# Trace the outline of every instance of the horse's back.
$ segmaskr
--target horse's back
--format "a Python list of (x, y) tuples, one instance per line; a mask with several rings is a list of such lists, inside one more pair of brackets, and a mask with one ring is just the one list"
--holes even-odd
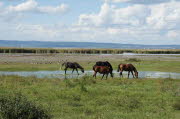
[(113, 71), (112, 65), (107, 61), (98, 61), (98, 63), (97, 61), (95, 65), (98, 66), (105, 66), (109, 67), (110, 70)]
[(122, 72), (122, 70), (129, 71), (134, 70), (135, 69), (134, 65), (130, 64), (120, 64), (119, 67)]
[(94, 66), (93, 69), (95, 72), (104, 73), (108, 73), (110, 71), (109, 67), (105, 66)]

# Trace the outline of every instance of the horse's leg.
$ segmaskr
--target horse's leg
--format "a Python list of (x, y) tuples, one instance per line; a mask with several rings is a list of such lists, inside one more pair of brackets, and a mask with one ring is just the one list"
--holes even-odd
[(107, 78), (109, 73), (106, 74), (106, 80)]
[(93, 78), (94, 76), (95, 78), (96, 80), (96, 73), (98, 72), (94, 72)]
[(74, 70), (73, 68), (72, 73), (73, 75)]
[(65, 70), (65, 74), (66, 76), (66, 72), (68, 68), (63, 69)]
[(78, 70), (76, 67), (77, 74), (79, 75)]
[(123, 75), (122, 72), (124, 71), (121, 71), (120, 74), (120, 79), (122, 77), (123, 79)]
[(131, 72), (133, 76), (133, 78), (135, 78), (132, 70)]
[(110, 72), (112, 78), (113, 78), (113, 74), (114, 73)]
[(128, 73), (128, 77), (129, 79), (130, 72), (129, 70)]
[(105, 74), (104, 73), (101, 79), (102, 80)]

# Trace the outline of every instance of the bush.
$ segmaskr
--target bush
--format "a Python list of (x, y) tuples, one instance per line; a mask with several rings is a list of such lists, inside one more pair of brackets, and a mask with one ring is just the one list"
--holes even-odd
[(126, 59), (125, 61), (136, 62), (140, 62), (142, 60), (135, 58), (128, 58), (130, 59)]
[(47, 115), (47, 110), (44, 109), (40, 106), (34, 105), (36, 104), (30, 101), (28, 101), (26, 97), (18, 93), (19, 94), (15, 94), (15, 96), (1, 96), (0, 99), (0, 114), (3, 119), (50, 119), (51, 117), (48, 113)]
[(175, 110), (180, 110), (180, 98), (178, 99), (177, 99), (173, 106)]

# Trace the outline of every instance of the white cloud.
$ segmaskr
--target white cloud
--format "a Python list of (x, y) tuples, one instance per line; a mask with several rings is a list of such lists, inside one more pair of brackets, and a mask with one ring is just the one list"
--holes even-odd
[(113, 19), (111, 17), (111, 12), (113, 12), (109, 5), (106, 3), (104, 3), (101, 7), (101, 9), (99, 13), (100, 14), (89, 14), (89, 15), (87, 14), (83, 14), (79, 16), (79, 24), (82, 25), (96, 25), (96, 26), (108, 24), (109, 20)]
[(56, 7), (47, 6), (43, 7), (38, 7), (37, 10), (42, 13), (47, 13), (51, 14), (56, 13), (65, 13), (68, 9), (68, 5), (64, 4), (62, 4)]
[(40, 13), (53, 14), (58, 13), (56, 14), (61, 14), (67, 12), (68, 8), (69, 8), (68, 5), (64, 4), (60, 4), (59, 6), (41, 6), (34, 0), (28, 0), (24, 2), (15, 6), (9, 6), (6, 10), (10, 12), (29, 12)]
[(167, 36), (167, 37), (171, 38), (175, 38), (180, 37), (179, 33), (180, 35), (180, 31), (168, 31)]
[(143, 25), (147, 16), (150, 15), (150, 9), (144, 5), (136, 5), (130, 6), (123, 8), (117, 8), (108, 4), (109, 3), (104, 3), (101, 7), (100, 12), (97, 14), (84, 14), (80, 15), (79, 20), (79, 24), (86, 25), (94, 25), (98, 26), (103, 25), (109, 26), (116, 25), (116, 26), (121, 25), (132, 25), (134, 26)]
[[(127, 43), (142, 44), (180, 44), (179, 38), (180, 38), (180, 2), (168, 2), (157, 4), (131, 4), (127, 6), (119, 7), (115, 3), (111, 3), (105, 2), (97, 13), (92, 13), (88, 14), (84, 13), (80, 15), (78, 21), (72, 25), (71, 24), (65, 25), (60, 25), (58, 24), (52, 25), (52, 21), (49, 25), (37, 24), (9, 23), (3, 26), (0, 22), (0, 32), (7, 32), (6, 34), (0, 35), (0, 39), (4, 39), (13, 40), (16, 38), (18, 38), (14, 40), (33, 40), (56, 41), (62, 41), (101, 42)], [(30, 0), (31, 2), (24, 4), (20, 4), (15, 6), (11, 6), (12, 15), (18, 15), (13, 13), (19, 13), (29, 12), (36, 13), (48, 13), (46, 14), (62, 13), (63, 9), (67, 9), (67, 5), (62, 4), (59, 6), (43, 6), (32, 2), (35, 0)]]
[(123, 2), (135, 4), (156, 4), (169, 2), (174, 1), (180, 1), (180, 0), (104, 0), (107, 2), (121, 3)]
[(39, 4), (39, 3), (34, 0), (29, 0), (25, 1), (17, 5), (12, 5), (8, 6), (3, 5), (2, 1), (1, 3), (0, 1), (0, 19), (1, 17), (0, 21), (7, 22), (15, 22), (19, 21), (26, 16), (28, 16), (28, 13), (37, 14), (46, 14), (50, 15), (53, 14), (57, 15), (61, 15), (67, 12), (69, 9), (68, 5), (64, 4), (63, 3), (57, 6), (43, 6)]
[[(106, 2), (102, 5), (100, 10), (98, 13), (88, 14), (83, 14), (79, 16), (79, 19), (78, 24), (84, 26), (97, 28), (104, 28), (104, 32), (109, 35), (113, 37), (113, 42), (121, 42), (123, 38), (125, 38), (129, 41), (136, 43), (147, 43), (151, 41), (152, 41), (151, 45), (152, 44), (160, 43), (161, 39), (166, 39), (166, 41), (161, 42), (161, 43), (165, 43), (172, 42), (172, 38), (173, 39), (180, 44), (180, 41), (176, 38), (178, 37), (177, 32), (180, 28), (179, 26), (180, 24), (180, 2), (177, 2), (173, 1), (171, 2), (167, 2), (159, 4), (152, 4), (148, 5), (144, 4), (136, 4), (130, 5), (126, 7), (119, 8), (113, 5)], [(114, 39), (119, 39), (117, 40)]]
[(36, 1), (32, 0), (29, 0), (25, 2), (15, 6), (9, 6), (7, 10), (11, 12), (25, 12), (32, 11), (36, 10), (38, 3)]

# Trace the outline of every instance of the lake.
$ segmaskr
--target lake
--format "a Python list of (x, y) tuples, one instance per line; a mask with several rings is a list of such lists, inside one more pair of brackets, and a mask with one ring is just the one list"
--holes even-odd
[[(59, 71), (26, 71), (14, 72), (0, 71), (0, 75), (11, 75), (26, 76), (24, 77), (29, 76), (34, 76), (40, 78), (58, 78), (63, 79), (65, 78), (64, 71), (63, 71), (57, 70)], [(165, 78), (180, 79), (180, 73), (166, 72), (149, 71), (139, 71), (139, 78)], [(83, 75), (81, 72), (79, 76), (78, 76), (75, 71), (74, 74), (71, 74), (71, 71), (67, 71), (66, 79), (67, 78), (78, 78), (83, 76), (86, 75), (92, 76), (93, 75), (93, 71), (85, 71), (85, 72)], [(117, 72), (113, 72), (115, 77), (119, 77), (119, 73)], [(126, 79), (127, 75), (127, 72), (123, 72), (123, 75)], [(99, 74), (98, 74), (97, 76), (103, 76)], [(130, 78), (132, 78), (132, 75), (130, 75)]]

